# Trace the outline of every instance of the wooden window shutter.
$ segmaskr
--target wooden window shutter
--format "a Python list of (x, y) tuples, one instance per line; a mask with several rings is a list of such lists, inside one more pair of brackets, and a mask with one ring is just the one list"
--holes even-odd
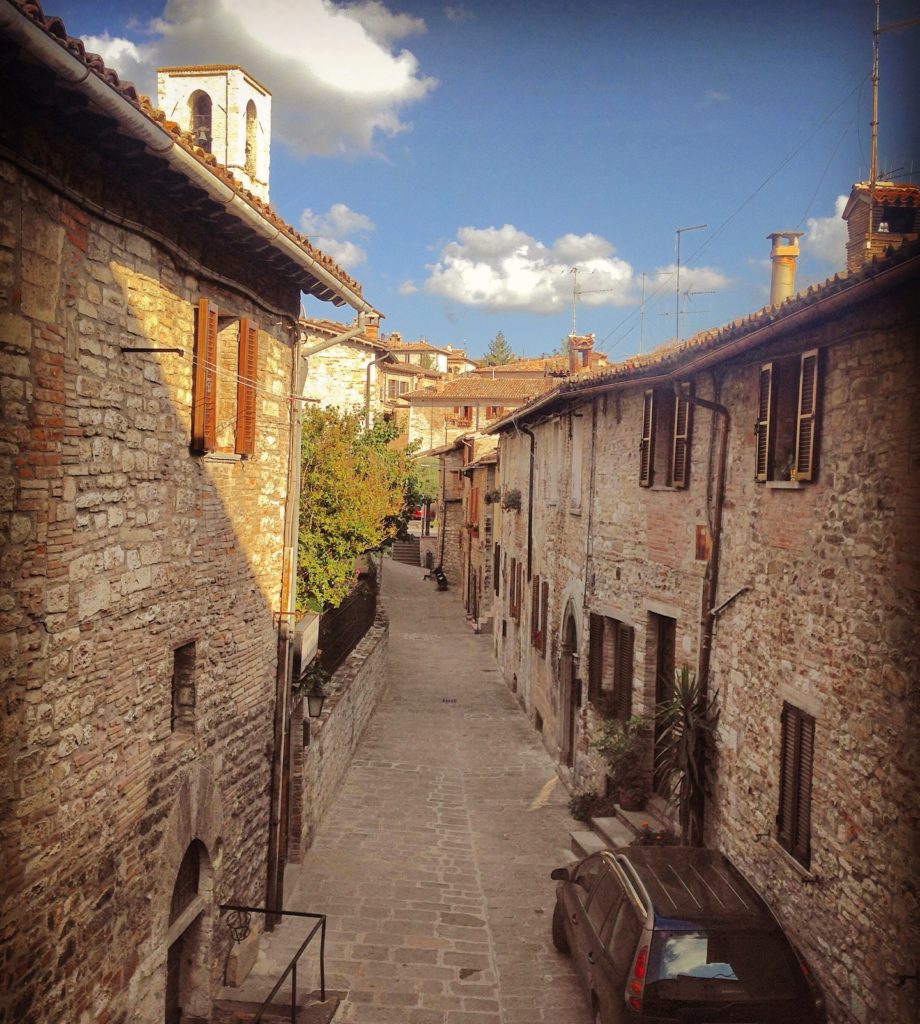
[(682, 394), (676, 395), (674, 411), (671, 468), (671, 485), (680, 488), (688, 487), (689, 477), (690, 444), (692, 421), (692, 405), (685, 396), (690, 394), (690, 384), (681, 385)]
[(589, 700), (596, 701), (602, 692), (603, 668), (604, 617), (591, 612), (589, 622)]
[(538, 646), (539, 640), (540, 608), (540, 578), (537, 574), (531, 581), (531, 642), (533, 646)]
[(496, 543), (493, 554), (493, 578), (494, 592), (497, 596), (500, 591), (501, 557), (501, 546)]
[(761, 367), (759, 381), (758, 415), (755, 427), (756, 435), (756, 454), (755, 479), (759, 481), (768, 481), (771, 468), (773, 442), (772, 433), (774, 363), (767, 363)]
[(816, 469), (819, 383), (819, 350), (812, 350), (802, 354), (801, 362), (796, 434), (796, 480), (813, 481)]
[(250, 456), (254, 454), (255, 448), (258, 368), (258, 327), (246, 318), (240, 320), (238, 371), (236, 449), (237, 454)]
[(517, 577), (516, 570), (516, 559), (512, 557), (510, 568), (510, 580), (508, 592), (509, 608), (512, 618), (514, 615), (515, 593), (515, 589)]
[(650, 389), (645, 392), (641, 439), (640, 444), (640, 485), (646, 487), (651, 486), (653, 479), (654, 443), (654, 391)]
[(541, 617), (541, 622), (540, 629), (541, 637), (540, 650), (542, 655), (545, 656), (547, 644), (548, 612), (549, 582), (544, 580), (542, 584)]
[(631, 715), (633, 671), (634, 639), (635, 632), (633, 627), (618, 622), (616, 641), (616, 658), (614, 682), (614, 694), (615, 712), (618, 718), (627, 719)]
[(786, 702), (783, 707), (780, 777), (780, 801), (777, 819), (777, 837), (780, 844), (807, 868), (810, 863), (810, 822), (815, 723), (813, 718)]
[(216, 448), (218, 307), (201, 297), (197, 309), (193, 381), (192, 435), (192, 450), (205, 453)]

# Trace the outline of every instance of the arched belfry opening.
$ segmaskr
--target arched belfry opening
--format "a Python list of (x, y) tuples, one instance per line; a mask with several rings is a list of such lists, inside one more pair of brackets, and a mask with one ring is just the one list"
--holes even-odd
[(190, 129), (196, 145), (211, 153), (213, 136), (212, 121), (212, 102), (210, 96), (202, 90), (196, 90), (189, 98)]
[(210, 857), (203, 843), (195, 838), (187, 848), (178, 869), (172, 891), (168, 926), (164, 1024), (178, 1024), (198, 1019), (207, 1021), (210, 1017), (209, 952), (211, 940), (211, 909), (213, 889)]
[(245, 158), (244, 165), (246, 173), (253, 179), (257, 177), (257, 147), (258, 115), (254, 101), (249, 100), (246, 106), (245, 121)]

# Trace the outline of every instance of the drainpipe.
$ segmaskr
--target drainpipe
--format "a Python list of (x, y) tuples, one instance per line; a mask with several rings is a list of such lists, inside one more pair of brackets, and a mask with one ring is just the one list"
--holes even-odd
[(532, 570), (533, 526), (533, 518), (535, 463), (535, 435), (528, 427), (518, 427), (519, 431), (530, 438), (529, 476), (528, 493), (527, 553), (527, 582), (531, 582)]
[(371, 393), (371, 374), (374, 367), (390, 358), (390, 353), (386, 351), (383, 355), (369, 363), (366, 369), (365, 400), (365, 429), (369, 431), (370, 427)]
[[(675, 382), (675, 393), (692, 404), (708, 410), (719, 418), (720, 423), (714, 485), (708, 496), (707, 506), (711, 543), (710, 553), (706, 565), (701, 595), (700, 618), (701, 639), (698, 661), (697, 675), (700, 685), (700, 703), (705, 707), (709, 698), (709, 675), (713, 638), (716, 620), (715, 598), (717, 594), (720, 560), (722, 514), (724, 505), (730, 415), (727, 407), (718, 402), (704, 399), (681, 392), (679, 383)], [(691, 845), (702, 845), (704, 828), (705, 797), (701, 792), (697, 809), (701, 825), (699, 837), (691, 837)], [(715, 448), (714, 443), (710, 448), (710, 467), (709, 480), (712, 481), (712, 460)], [(714, 389), (715, 398), (719, 396), (720, 388), (717, 380)]]

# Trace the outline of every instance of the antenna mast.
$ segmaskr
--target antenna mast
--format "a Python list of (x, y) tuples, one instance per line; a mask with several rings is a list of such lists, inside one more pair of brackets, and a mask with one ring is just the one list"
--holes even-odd
[(678, 343), (680, 340), (680, 248), (681, 234), (685, 232), (699, 230), (707, 227), (709, 225), (704, 224), (693, 226), (680, 228), (676, 229), (676, 284), (675, 307), (676, 337)]

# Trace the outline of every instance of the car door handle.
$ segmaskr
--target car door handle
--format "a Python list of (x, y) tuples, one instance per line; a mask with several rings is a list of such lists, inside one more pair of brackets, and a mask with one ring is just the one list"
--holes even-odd
[(571, 920), (574, 925), (578, 925), (580, 923), (578, 913), (571, 913)]
[(589, 950), (586, 955), (588, 962), (593, 965), (596, 963), (595, 958), (593, 952)]

